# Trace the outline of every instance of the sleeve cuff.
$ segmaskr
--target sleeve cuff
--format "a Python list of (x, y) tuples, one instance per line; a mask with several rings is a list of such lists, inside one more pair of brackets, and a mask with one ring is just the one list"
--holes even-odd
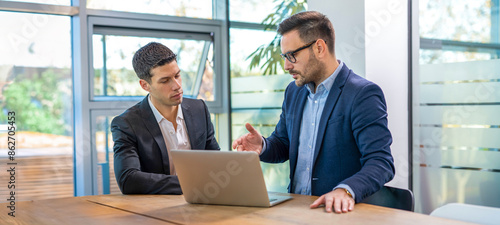
[(355, 198), (355, 194), (351, 188), (349, 188), (351, 187), (345, 184), (340, 184), (336, 186), (333, 190), (340, 188), (343, 188), (348, 190), (351, 194), (354, 200)]
[(260, 154), (261, 155), (262, 155), (266, 148), (266, 146), (267, 148), (265, 139), (262, 135), (263, 146), (262, 144), (262, 150)]

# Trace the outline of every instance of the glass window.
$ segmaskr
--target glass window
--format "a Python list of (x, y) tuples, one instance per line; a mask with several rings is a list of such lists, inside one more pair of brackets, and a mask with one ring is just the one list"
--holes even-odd
[[(244, 30), (244, 24), (237, 28), (230, 28), (230, 60), (231, 82), (231, 123), (233, 140), (247, 133), (244, 123), (251, 123), (262, 135), (267, 137), (273, 132), (281, 114), (281, 106), (283, 101), (285, 88), (293, 79), (288, 75), (286, 75), (282, 65), (283, 61), (279, 55), (281, 51), (277, 42), (273, 42), (277, 31), (265, 31), (249, 27)], [(281, 17), (285, 18), (302, 10), (306, 10), (307, 4), (301, 0), (272, 1), (252, 0), (248, 1), (230, 0), (230, 20), (251, 23), (262, 23), (268, 15), (274, 15), (275, 25), (279, 22)], [(289, 181), (289, 162), (278, 164), (261, 163), (268, 191), (287, 192)]]
[[(254, 76), (262, 76), (263, 72), (262, 66), (266, 60), (262, 59), (260, 64), (256, 67), (250, 68), (250, 66), (252, 59), (252, 53), (257, 50), (260, 46), (267, 45), (271, 42), (276, 35), (276, 31), (272, 31), (254, 30), (246, 29), (230, 28), (230, 57), (231, 73), (231, 77)], [(285, 71), (280, 67), (276, 70), (281, 74), (284, 74)]]
[(144, 13), (173, 16), (184, 17), (189, 17), (211, 19), (212, 17), (212, 1), (208, 0), (181, 0), (183, 1), (175, 0), (124, 0), (87, 0), (87, 8), (129, 12)]
[(97, 155), (97, 178), (98, 194), (121, 194), (121, 192), (116, 181), (114, 173), (113, 143), (112, 135), (110, 129), (112, 120), (115, 116), (97, 116), (95, 123), (95, 134), (94, 138)]
[[(230, 52), (231, 74), (232, 128), (232, 136), (233, 140), (247, 133), (244, 124), (248, 122), (252, 124), (261, 134), (267, 137), (274, 131), (275, 126), (279, 119), (284, 93), (286, 85), (293, 80), (289, 75), (284, 75), (284, 69), (278, 68), (279, 75), (271, 75), (263, 76), (263, 70), (264, 59), (255, 67), (250, 70), (250, 64), (252, 60), (251, 54), (258, 49), (259, 46), (268, 44), (274, 39), (276, 32), (270, 31), (242, 29), (230, 28)], [(287, 192), (287, 188), (289, 181), (289, 164), (287, 163), (275, 164), (261, 163), (266, 183), (268, 190), (272, 191)]]
[(496, 207), (500, 207), (500, 194), (498, 190), (500, 183), (500, 141), (499, 137), (500, 87), (500, 47), (498, 43), (500, 28), (498, 0), (464, 1), (421, 0), (419, 12), (421, 45), (418, 73), (414, 75), (413, 88), (414, 92), (413, 129), (413, 187), (416, 201), (415, 212), (429, 213), (447, 203), (464, 203)]
[(455, 40), (465, 42), (477, 42), (484, 43), (499, 42), (498, 38), (494, 38), (495, 33), (498, 36), (498, 20), (495, 25), (494, 18), (498, 19), (498, 11), (493, 10), (499, 6), (494, 6), (493, 1), (488, 0), (468, 1), (464, 0), (454, 1), (420, 0), (419, 3), (420, 7), (419, 28), (421, 37), (437, 39)]
[(181, 70), (184, 94), (186, 97), (201, 98), (207, 101), (214, 101), (213, 45), (211, 41), (199, 40), (173, 39), (109, 35), (97, 34), (93, 34), (94, 96), (144, 96), (148, 93), (142, 89), (139, 84), (139, 79), (134, 72), (132, 64), (132, 59), (135, 52), (141, 47), (150, 42), (159, 42), (164, 44), (177, 54), (178, 65)]
[[(71, 39), (70, 35), (71, 25), (70, 17), (22, 13), (0, 12), (0, 21), (10, 21), (6, 23), (0, 23), (0, 48), (2, 52), (0, 56), (0, 106), (2, 111), (0, 115), (0, 124), (6, 124), (10, 121), (7, 116), (9, 112), (15, 112), (15, 161), (8, 161), (7, 141), (0, 141), (0, 164), (5, 165), (9, 162), (17, 162), (16, 169), (20, 172), (16, 179), (17, 184), (14, 190), (2, 184), (0, 191), (4, 197), (10, 191), (16, 191), (16, 200), (20, 201), (73, 196), (73, 106), (71, 60)], [(8, 133), (4, 130), (0, 132), (0, 140), (7, 140)], [(7, 173), (0, 173), (0, 180), (8, 180)], [(3, 197), (0, 202), (7, 200)]]
[[(89, 87), (91, 103), (87, 107), (91, 115), (90, 121), (91, 127), (89, 134), (92, 138), (92, 169), (93, 173), (92, 182), (95, 182), (90, 193), (119, 193), (113, 171), (113, 145), (109, 127), (112, 117), (120, 114), (143, 99), (147, 92), (141, 88), (138, 77), (133, 69), (132, 60), (136, 51), (150, 42), (159, 42), (170, 48), (177, 56), (177, 63), (181, 71), (183, 92), (184, 97), (201, 99), (205, 100), (210, 111), (219, 113), (224, 111), (222, 101), (223, 96), (215, 94), (222, 93), (222, 77), (218, 74), (222, 67), (223, 56), (215, 54), (222, 52), (221, 29), (219, 25), (203, 25), (192, 23), (188, 20), (176, 22), (156, 22), (152, 24), (148, 19), (141, 20), (98, 17), (90, 16), (89, 21), (89, 28), (92, 33), (90, 59), (90, 83)], [(228, 133), (228, 127), (219, 127), (226, 125), (218, 119), (215, 128), (216, 135)], [(223, 146), (229, 146), (227, 137)], [(220, 114), (215, 114), (213, 118), (219, 118)], [(220, 47), (216, 43), (221, 43)], [(224, 135), (223, 139), (228, 136)], [(221, 143), (221, 139), (217, 140)]]
[(229, 11), (230, 15), (230, 20), (233, 21), (249, 22), (254, 23), (260, 23), (270, 14), (275, 12), (277, 7), (280, 2), (279, 1), (259, 0), (229, 0), (230, 7)]
[(481, 60), (488, 60), (498, 58), (500, 55), (497, 54), (495, 50), (491, 50), (487, 52), (467, 51), (466, 49), (452, 50), (448, 50), (442, 49), (438, 50), (432, 49), (420, 49), (420, 64), (435, 64), (446, 63), (461, 62)]

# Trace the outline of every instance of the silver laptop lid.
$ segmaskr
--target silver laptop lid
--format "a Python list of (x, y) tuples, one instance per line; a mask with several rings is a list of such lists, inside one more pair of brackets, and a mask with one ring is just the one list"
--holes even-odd
[(186, 201), (190, 203), (215, 204), (228, 205), (253, 206), (269, 207), (270, 205), (267, 190), (260, 165), (260, 161), (257, 153), (253, 152), (210, 151), (198, 150), (171, 150), (172, 158), (174, 163), (182, 190)]

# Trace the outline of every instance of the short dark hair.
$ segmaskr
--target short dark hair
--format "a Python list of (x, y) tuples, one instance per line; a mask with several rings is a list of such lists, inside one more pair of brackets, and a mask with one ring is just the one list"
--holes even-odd
[(145, 80), (150, 84), (152, 75), (150, 71), (154, 68), (165, 65), (175, 60), (177, 56), (169, 48), (162, 44), (157, 42), (151, 42), (146, 45), (140, 48), (134, 55), (132, 62), (134, 70), (139, 78)]
[(303, 42), (308, 43), (314, 41), (318, 39), (323, 39), (326, 43), (330, 52), (334, 55), (335, 36), (335, 32), (333, 26), (331, 22), (324, 14), (314, 11), (308, 11), (295, 14), (281, 22), (278, 27), (278, 34), (283, 35), (294, 30), (298, 30), (299, 36)]

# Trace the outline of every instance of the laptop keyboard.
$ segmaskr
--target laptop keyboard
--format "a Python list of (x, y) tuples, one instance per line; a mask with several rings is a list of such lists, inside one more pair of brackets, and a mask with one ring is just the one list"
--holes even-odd
[(278, 200), (277, 196), (272, 194), (268, 194), (269, 201), (272, 202)]

